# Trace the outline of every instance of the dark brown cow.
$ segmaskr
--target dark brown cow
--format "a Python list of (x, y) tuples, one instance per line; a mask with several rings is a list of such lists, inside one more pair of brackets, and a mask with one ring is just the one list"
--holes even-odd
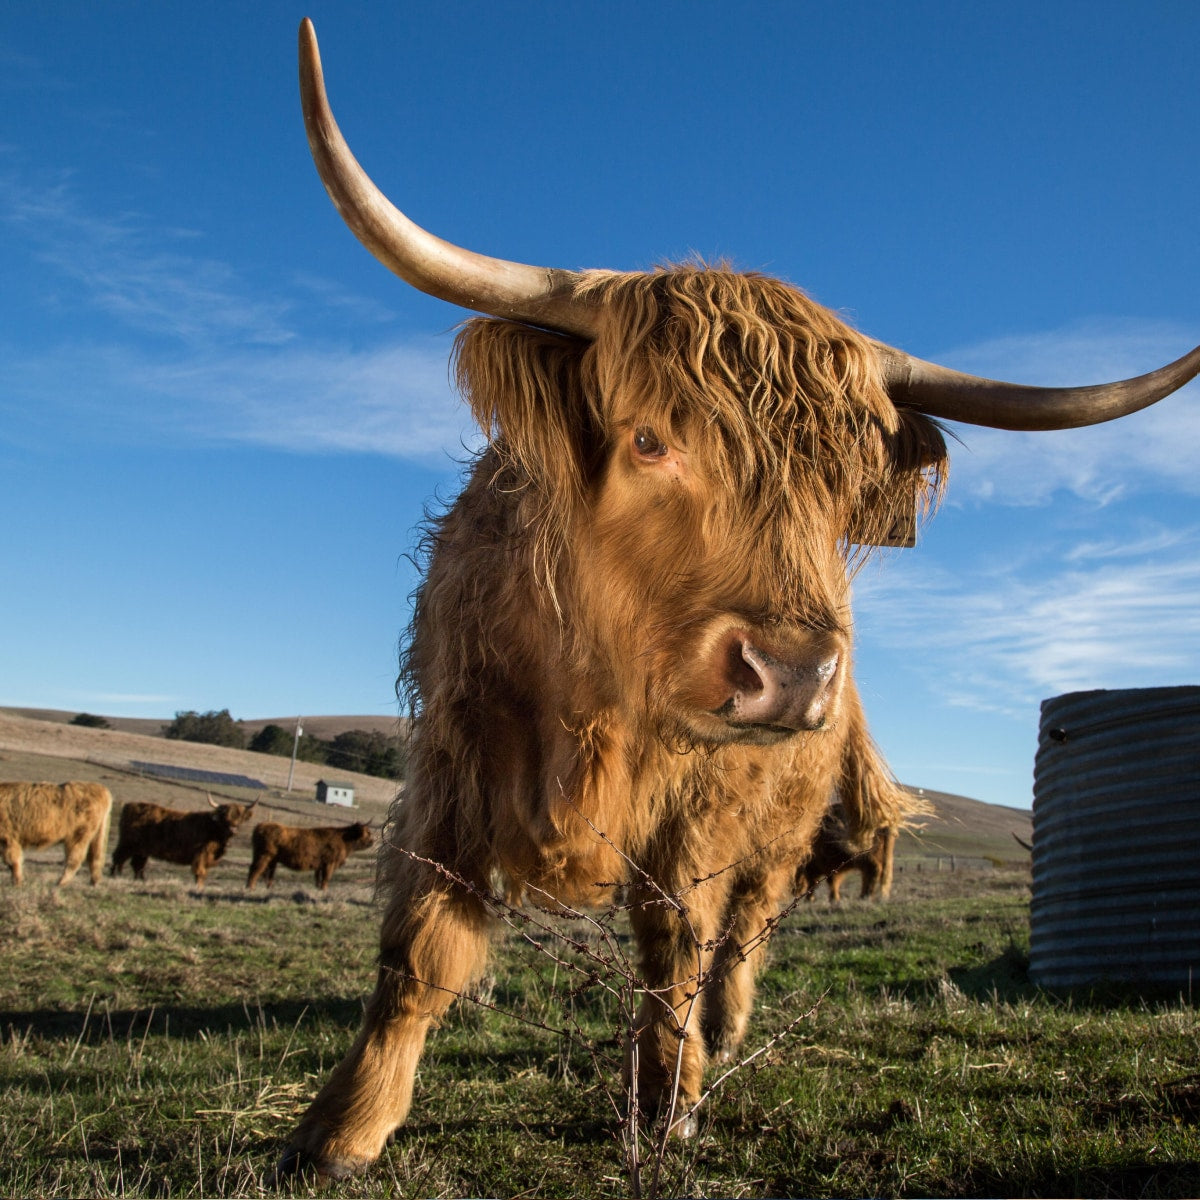
[(877, 897), (885, 899), (890, 896), (893, 878), (894, 847), (898, 831), (893, 825), (877, 828), (867, 848), (857, 849), (847, 841), (847, 826), (844, 814), (837, 805), (829, 813), (819, 829), (809, 859), (797, 870), (794, 885), (795, 894), (811, 900), (822, 882), (828, 883), (831, 902), (836, 903), (841, 900), (841, 885), (846, 876), (855, 871), (861, 873), (861, 898)]
[(112, 804), (111, 792), (102, 784), (86, 782), (69, 782), (61, 784), (13, 782), (0, 784), (0, 853), (10, 869), (14, 886), (23, 881), (23, 850), (44, 848), (62, 842), (65, 850), (64, 869), (56, 885), (62, 886), (74, 876), (86, 856), (92, 884), (98, 884), (106, 851)]
[(217, 804), (210, 796), (208, 801), (213, 811), (182, 812), (151, 803), (135, 802), (124, 804), (120, 814), (118, 843), (113, 855), (111, 874), (120, 875), (126, 861), (130, 861), (135, 879), (144, 880), (146, 862), (153, 857), (171, 863), (191, 865), (196, 885), (203, 887), (210, 868), (223, 857), (228, 843), (242, 823), (250, 817), (257, 803), (242, 805), (234, 803)]
[(268, 888), (273, 884), (276, 868), (279, 863), (294, 871), (314, 870), (316, 884), (322, 891), (327, 890), (329, 880), (335, 870), (344, 863), (351, 852), (367, 848), (373, 844), (374, 837), (367, 824), (359, 822), (343, 827), (296, 828), (270, 822), (255, 825), (252, 835), (253, 857), (245, 886), (251, 891), (265, 872)]
[(301, 1121), (282, 1163), (340, 1176), (373, 1160), (409, 1110), (415, 1068), (429, 1027), (482, 966), (492, 923), (485, 897), (495, 876), (510, 894), (589, 900), (600, 881), (627, 881), (644, 991), (638, 1022), (636, 1083), (644, 1106), (661, 1105), (686, 1132), (708, 1055), (732, 1053), (746, 1027), (760, 945), (835, 792), (842, 797), (852, 836), (896, 823), (903, 813), (877, 810), (872, 787), (858, 787), (868, 735), (851, 674), (850, 570), (864, 555), (850, 545), (909, 540), (917, 511), (938, 493), (946, 458), (935, 416), (1011, 428), (1063, 427), (1108, 419), (1153, 402), (1200, 371), (1200, 350), (1143, 380), (1093, 389), (1028, 389), (964, 377), (867, 339), (791, 286), (766, 277), (687, 265), (634, 274), (563, 271), (494, 260), (453, 246), (415, 226), (380, 194), (350, 154), (327, 107), (311, 24), (301, 25), (301, 89), (311, 151), (337, 209), (370, 251), (413, 286), (492, 316), (469, 321), (456, 341), (458, 383), (490, 441), (454, 506), (428, 530), (428, 559), (402, 671), (415, 709), (407, 790), (380, 853), (380, 886), (386, 898), (377, 982), (358, 1038)]

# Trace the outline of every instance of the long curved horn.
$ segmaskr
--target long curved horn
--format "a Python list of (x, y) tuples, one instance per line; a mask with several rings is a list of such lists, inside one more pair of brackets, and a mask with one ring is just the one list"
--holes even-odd
[(349, 149), (335, 121), (326, 96), (316, 36), (312, 22), (306, 17), (299, 28), (299, 65), (301, 100), (309, 145), (316, 167), (334, 204), (353, 233), (377, 259), (411, 285), (428, 294), (473, 310), (590, 339), (596, 336), (597, 310), (572, 294), (579, 275), (575, 272), (510, 262), (467, 251), (426, 232), (394, 207), (368, 177)]
[(999, 382), (958, 372), (877, 342), (875, 346), (881, 358), (888, 394), (898, 406), (912, 408), (932, 416), (983, 426), (1012, 430), (1050, 430), (1071, 428), (1110, 421), (1149, 406), (1176, 390), (1200, 373), (1200, 346), (1166, 366), (1142, 376), (1108, 384), (1068, 388), (1036, 387)]

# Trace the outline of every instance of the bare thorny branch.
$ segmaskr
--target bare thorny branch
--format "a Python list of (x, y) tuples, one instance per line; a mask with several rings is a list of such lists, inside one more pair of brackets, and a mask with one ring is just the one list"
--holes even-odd
[[(703, 940), (691, 922), (685, 895), (767, 850), (769, 843), (671, 893), (580, 812), (580, 817), (620, 858), (643, 893), (636, 901), (610, 903), (600, 914), (568, 905), (537, 886), (526, 885), (525, 892), (540, 901), (524, 908), (456, 873), (445, 865), (400, 846), (393, 847), (412, 861), (426, 866), (447, 882), (477, 898), (491, 915), (516, 933), (518, 939), (577, 981), (566, 993), (570, 1024), (559, 1027), (493, 1002), (485, 997), (413, 977), (416, 982), (530, 1027), (543, 1030), (584, 1051), (602, 1081), (615, 1065), (575, 1017), (573, 1001), (594, 987), (617, 1003), (621, 1030), (628, 1043), (627, 1075), (622, 1104), (606, 1082), (603, 1089), (618, 1121), (628, 1167), (631, 1193), (635, 1198), (659, 1196), (672, 1133), (694, 1119), (732, 1077), (749, 1068), (756, 1071), (778, 1045), (816, 1013), (827, 993), (711, 1081), (692, 1105), (679, 1113), (685, 1040), (696, 1035), (697, 1009), (705, 990), (717, 977), (711, 965), (716, 952), (732, 938), (732, 923), (715, 939)], [(646, 985), (622, 945), (614, 924), (620, 913), (658, 903), (674, 911), (691, 941), (696, 968), (687, 975), (656, 989)], [(644, 1129), (638, 1093), (640, 1029), (637, 1020), (637, 996), (653, 997), (677, 1042), (670, 1092), (651, 1147), (652, 1175), (645, 1191), (641, 1142), (650, 1130)], [(735, 961), (743, 961), (765, 945), (798, 903), (798, 896), (736, 947)], [(685, 996), (679, 1010), (670, 1003), (668, 994), (682, 988)], [(562, 927), (564, 922), (582, 924), (588, 932), (574, 936)], [(616, 889), (622, 885), (601, 883), (596, 886)]]

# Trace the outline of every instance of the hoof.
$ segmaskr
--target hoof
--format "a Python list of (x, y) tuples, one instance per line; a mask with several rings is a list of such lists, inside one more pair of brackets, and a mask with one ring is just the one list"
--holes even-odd
[(697, 1116), (694, 1112), (690, 1112), (676, 1118), (669, 1130), (669, 1136), (678, 1139), (690, 1139), (696, 1137), (699, 1129)]
[(298, 1176), (312, 1173), (322, 1179), (343, 1180), (369, 1166), (371, 1159), (331, 1159), (324, 1156), (316, 1157), (299, 1147), (290, 1145), (276, 1166), (273, 1182), (276, 1188), (284, 1187)]

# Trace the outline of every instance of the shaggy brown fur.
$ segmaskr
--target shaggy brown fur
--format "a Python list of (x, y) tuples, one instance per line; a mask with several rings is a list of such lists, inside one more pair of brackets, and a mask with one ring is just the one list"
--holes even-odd
[(345, 862), (350, 852), (368, 848), (374, 843), (374, 836), (366, 824), (359, 822), (343, 827), (323, 827), (297, 828), (269, 822), (255, 824), (252, 834), (253, 856), (246, 883), (247, 889), (253, 890), (256, 883), (265, 873), (267, 886), (272, 887), (277, 866), (281, 864), (294, 871), (314, 870), (316, 884), (322, 891), (327, 890), (329, 881), (334, 871)]
[(71, 782), (61, 784), (16, 782), (0, 784), (0, 854), (9, 866), (14, 886), (23, 881), (23, 849), (42, 849), (62, 841), (65, 853), (64, 869), (56, 885), (62, 886), (74, 876), (86, 856), (92, 885), (98, 884), (106, 851), (113, 797), (107, 788), (97, 783)]
[(887, 899), (890, 895), (893, 878), (894, 847), (898, 831), (893, 825), (879, 828), (866, 849), (857, 850), (847, 845), (844, 819), (839, 806), (833, 810), (820, 827), (809, 859), (797, 870), (794, 885), (795, 894), (811, 900), (822, 882), (827, 882), (832, 904), (840, 901), (842, 883), (847, 876), (856, 870), (861, 876), (861, 897)]
[(144, 880), (146, 862), (151, 858), (191, 866), (196, 884), (203, 888), (209, 869), (223, 857), (228, 843), (239, 827), (252, 813), (254, 806), (231, 803), (214, 806), (211, 811), (181, 812), (151, 803), (131, 802), (124, 805), (120, 813), (118, 844), (114, 852), (111, 869), (112, 876), (120, 875), (126, 861), (130, 861), (135, 879)]
[[(861, 554), (847, 538), (881, 536), (917, 493), (927, 501), (940, 489), (946, 449), (933, 421), (890, 405), (868, 343), (829, 312), (775, 279), (684, 265), (640, 275), (589, 274), (580, 288), (603, 312), (601, 333), (592, 344), (491, 318), (468, 321), (457, 342), (457, 380), (491, 441), (454, 506), (429, 530), (427, 575), (419, 593), (403, 675), (415, 713), (408, 786), (380, 850), (380, 886), (385, 902), (378, 980), (359, 1038), (296, 1130), (285, 1164), (308, 1162), (336, 1176), (372, 1160), (408, 1111), (415, 1066), (428, 1029), (484, 962), (490, 922), (483, 899), (495, 874), (509, 891), (583, 902), (603, 894), (602, 882), (627, 881), (646, 997), (638, 1020), (641, 1100), (652, 1107), (668, 1095), (679, 1052), (680, 1105), (695, 1102), (707, 1058), (732, 1053), (745, 1032), (761, 950), (742, 952), (762, 940), (835, 792), (842, 796), (852, 836), (900, 821), (903, 792), (872, 786), (867, 776), (878, 769), (850, 672), (850, 575)], [(699, 1001), (691, 1000), (698, 966), (712, 973)], [(661, 896), (686, 895), (686, 922)]]

